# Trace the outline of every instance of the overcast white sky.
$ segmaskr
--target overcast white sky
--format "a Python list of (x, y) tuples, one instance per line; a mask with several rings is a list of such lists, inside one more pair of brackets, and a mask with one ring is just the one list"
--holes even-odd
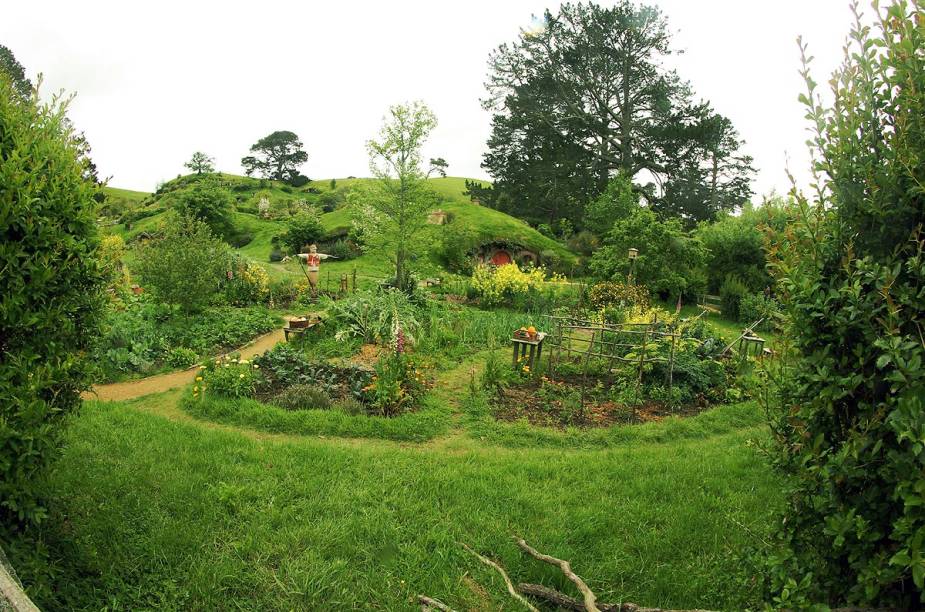
[[(61, 89), (78, 93), (69, 114), (92, 144), (94, 160), (113, 186), (150, 191), (161, 181), (186, 172), (182, 165), (196, 149), (214, 156), (219, 170), (241, 174), (240, 159), (257, 139), (275, 130), (292, 130), (302, 138), (310, 157), (303, 171), (312, 179), (368, 175), (364, 142), (375, 134), (389, 104), (420, 98), (433, 108), (440, 121), (426, 152), (447, 158), (450, 175), (488, 178), (480, 167), (491, 116), (481, 109), (488, 53), (500, 43), (513, 41), (534, 15), (559, 4), (537, 0), (264, 2), (154, 2), (46, 0), (5, 1), (0, 13), (0, 43), (10, 47), (31, 77), (44, 72), (46, 94)], [(789, 155), (791, 169), (801, 180), (808, 175), (804, 113), (795, 98), (802, 89), (796, 36), (802, 34), (815, 58), (815, 79), (822, 83), (838, 63), (851, 18), (847, 0), (648, 0), (662, 8), (675, 35), (675, 46), (686, 52), (674, 61), (681, 75), (692, 83), (695, 92), (733, 120), (759, 170), (754, 187), (758, 195), (790, 188), (783, 168)]]

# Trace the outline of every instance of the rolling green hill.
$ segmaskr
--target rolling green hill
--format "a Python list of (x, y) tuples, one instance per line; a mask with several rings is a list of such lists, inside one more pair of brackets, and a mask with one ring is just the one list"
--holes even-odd
[[(417, 237), (412, 254), (413, 267), (422, 275), (446, 274), (439, 253), (442, 237), (450, 228), (463, 226), (471, 232), (473, 240), (479, 244), (498, 241), (517, 244), (558, 261), (559, 266), (566, 269), (575, 263), (576, 257), (560, 244), (541, 234), (524, 222), (501, 212), (475, 204), (465, 194), (465, 177), (447, 177), (428, 180), (440, 200), (434, 208), (447, 212), (452, 220), (445, 226), (428, 225)], [(277, 182), (220, 173), (220, 178), (236, 198), (237, 209), (232, 218), (237, 231), (249, 233), (252, 239), (237, 251), (266, 267), (273, 277), (302, 274), (297, 262), (270, 262), (271, 239), (285, 230), (283, 221), (263, 219), (256, 215), (255, 204), (259, 194), (267, 194), (272, 203), (301, 200), (317, 204), (332, 191), (329, 179), (313, 181), (304, 187), (296, 188)], [(168, 206), (167, 195), (182, 189), (196, 178), (192, 174), (163, 184), (155, 195), (106, 187), (107, 194), (127, 209), (120, 222), (110, 226), (109, 231), (120, 235), (128, 242), (156, 227)], [(369, 252), (349, 261), (330, 261), (324, 265), (323, 282), (328, 273), (334, 277), (356, 270), (359, 277), (384, 278), (390, 273), (391, 265), (384, 253)], [(351, 227), (355, 207), (342, 203), (338, 208), (321, 216), (322, 224), (331, 235), (343, 234)], [(342, 194), (371, 179), (349, 178), (336, 180), (335, 192)]]

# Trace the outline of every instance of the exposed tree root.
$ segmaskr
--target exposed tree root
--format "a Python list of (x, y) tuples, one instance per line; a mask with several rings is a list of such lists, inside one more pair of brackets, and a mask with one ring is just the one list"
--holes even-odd
[(584, 608), (587, 612), (600, 612), (600, 608), (597, 605), (595, 595), (587, 585), (582, 578), (573, 572), (569, 562), (564, 560), (553, 557), (540, 552), (533, 548), (522, 538), (513, 535), (514, 540), (521, 549), (534, 558), (549, 564), (558, 566), (565, 576), (574, 583), (581, 593), (583, 598)]
[(500, 565), (476, 552), (463, 542), (463, 548), (478, 558), (481, 562), (497, 571), (502, 577), (507, 587), (509, 594), (521, 603), (532, 612), (539, 612), (539, 610), (534, 606), (519, 593), (517, 591), (505, 570)]
[(424, 595), (418, 595), (418, 601), (421, 605), (421, 612), (430, 612), (434, 610), (438, 610), (442, 612), (455, 612), (453, 609), (440, 601)]

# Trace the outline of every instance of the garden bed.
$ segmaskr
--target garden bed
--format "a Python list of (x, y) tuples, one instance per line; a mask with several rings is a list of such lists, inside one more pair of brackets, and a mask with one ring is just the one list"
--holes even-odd
[(710, 404), (702, 397), (695, 403), (679, 406), (672, 406), (662, 401), (644, 400), (637, 406), (608, 399), (587, 397), (583, 406), (580, 400), (580, 387), (576, 381), (542, 381), (539, 385), (533, 382), (510, 386), (499, 390), (492, 398), (492, 415), (498, 420), (512, 422), (526, 420), (532, 425), (565, 429), (569, 427), (598, 427), (605, 428), (617, 425), (660, 421), (668, 417), (683, 417), (694, 416), (709, 408)]

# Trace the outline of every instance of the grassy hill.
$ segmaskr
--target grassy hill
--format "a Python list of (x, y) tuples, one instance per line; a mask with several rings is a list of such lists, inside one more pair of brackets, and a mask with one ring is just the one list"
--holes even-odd
[[(427, 226), (417, 237), (412, 253), (413, 266), (422, 275), (446, 274), (439, 253), (443, 233), (464, 225), (478, 244), (500, 241), (519, 244), (526, 248), (553, 258), (565, 269), (575, 263), (576, 257), (560, 244), (541, 234), (524, 222), (501, 212), (472, 203), (464, 193), (466, 179), (461, 177), (447, 177), (428, 180), (440, 200), (433, 209), (446, 211), (453, 220), (446, 226)], [(274, 206), (300, 200), (319, 205), (326, 199), (330, 203), (332, 195), (347, 193), (371, 179), (359, 178), (336, 179), (333, 190), (330, 179), (314, 181), (298, 189), (279, 182), (224, 174), (218, 176), (235, 197), (237, 210), (232, 214), (236, 231), (250, 235), (250, 241), (235, 250), (266, 267), (273, 277), (300, 276), (302, 272), (296, 262), (270, 262), (273, 237), (283, 232), (286, 226), (282, 220), (264, 219), (257, 216), (255, 205), (260, 195), (267, 195)], [(169, 205), (169, 195), (187, 187), (197, 177), (190, 175), (162, 184), (154, 194), (106, 187), (108, 199), (104, 210), (114, 210), (122, 216), (110, 223), (109, 231), (120, 235), (128, 242), (156, 228)], [(369, 252), (355, 259), (344, 261), (331, 261), (325, 264), (322, 281), (344, 274), (352, 274), (355, 267), (360, 278), (383, 278), (389, 275), (391, 264), (383, 253)], [(342, 202), (338, 208), (321, 216), (322, 223), (331, 236), (345, 233), (351, 227), (355, 208)], [(111, 201), (117, 202), (118, 206), (110, 206)]]

